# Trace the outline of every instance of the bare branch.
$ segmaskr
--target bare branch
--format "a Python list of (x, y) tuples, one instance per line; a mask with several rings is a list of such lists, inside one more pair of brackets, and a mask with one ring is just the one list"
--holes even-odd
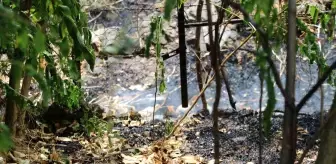
[[(207, 21), (203, 21), (205, 22), (193, 22), (185, 24), (185, 28), (199, 27), (204, 26), (208, 26), (209, 22)], [(244, 21), (240, 19), (231, 19), (233, 20), (225, 21), (222, 23), (234, 24), (239, 23), (243, 23)], [(214, 25), (218, 22), (211, 22), (211, 25)]]

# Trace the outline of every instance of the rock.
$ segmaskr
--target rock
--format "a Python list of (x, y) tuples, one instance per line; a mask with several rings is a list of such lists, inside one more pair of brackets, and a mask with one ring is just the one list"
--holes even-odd
[(161, 35), (160, 40), (160, 44), (165, 45), (168, 43), (168, 42), (165, 36)]
[(143, 133), (145, 137), (150, 137), (150, 131), (146, 131)]
[(99, 39), (102, 45), (102, 47), (104, 47), (108, 45), (113, 43), (115, 40), (120, 30), (120, 28), (118, 27), (110, 27), (106, 28), (101, 28), (91, 33), (94, 37), (91, 38), (96, 38), (97, 41), (97, 37)]
[(200, 136), (200, 132), (199, 131), (195, 133), (196, 136)]

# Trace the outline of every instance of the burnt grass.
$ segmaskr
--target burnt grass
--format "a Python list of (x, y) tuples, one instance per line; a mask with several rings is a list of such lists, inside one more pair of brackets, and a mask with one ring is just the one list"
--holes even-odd
[[(219, 118), (220, 143), (221, 163), (245, 163), (249, 162), (258, 163), (259, 153), (259, 145), (262, 144), (262, 155), (263, 163), (279, 163), (280, 157), (282, 134), (281, 132), (282, 126), (283, 113), (278, 111), (273, 114), (272, 119), (272, 125), (268, 134), (270, 135), (264, 135), (261, 140), (259, 136), (259, 122), (258, 120), (259, 114), (250, 110), (241, 110), (236, 112), (230, 112), (229, 116)], [(201, 156), (207, 161), (213, 159), (213, 150), (212, 121), (211, 117), (201, 117), (198, 115), (194, 115), (188, 119), (182, 128), (183, 135), (185, 135), (185, 139), (180, 149), (183, 154), (188, 154)], [(164, 122), (157, 122), (153, 131), (152, 124), (147, 124), (135, 127), (118, 126), (122, 136), (127, 139), (130, 146), (135, 147), (140, 147), (149, 144), (165, 135), (165, 126)], [(311, 114), (300, 114), (298, 117), (298, 123), (297, 158), (299, 158), (310, 140), (319, 127), (320, 126), (318, 113)], [(317, 156), (318, 147), (318, 143), (317, 141), (305, 158), (304, 163), (314, 163)]]

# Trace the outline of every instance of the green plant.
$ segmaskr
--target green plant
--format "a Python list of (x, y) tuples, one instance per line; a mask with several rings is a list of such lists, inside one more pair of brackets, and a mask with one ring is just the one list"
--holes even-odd
[[(23, 2), (6, 0), (1, 2), (0, 7), (0, 19), (3, 25), (0, 28), (0, 51), (7, 54), (11, 67), (9, 74), (10, 82), (6, 87), (6, 93), (7, 103), (5, 121), (11, 130), (12, 134), (16, 135), (16, 121), (18, 118), (18, 112), (21, 112), (17, 105), (21, 103), (22, 96), (19, 92), (20, 88), (20, 82), (23, 77), (31, 77), (38, 82), (39, 86), (43, 93), (43, 98), (42, 105), (47, 106), (50, 99), (60, 95), (70, 96), (70, 99), (65, 104), (69, 106), (73, 106), (80, 101), (76, 100), (80, 95), (78, 89), (64, 83), (62, 79), (69, 78), (80, 88), (80, 62), (85, 59), (93, 70), (95, 59), (91, 45), (91, 35), (87, 25), (87, 18), (86, 13), (82, 12), (78, 0), (56, 0), (34, 1), (28, 0)], [(70, 93), (54, 93), (64, 91), (58, 89), (66, 85), (70, 86)], [(29, 88), (30, 80), (22, 84), (22, 88)], [(41, 61), (47, 61), (46, 69), (41, 62)], [(21, 109), (25, 106), (19, 105)], [(52, 80), (54, 85), (50, 85)]]
[[(163, 30), (162, 25), (163, 21), (162, 17), (159, 16), (153, 17), (150, 24), (150, 33), (148, 37), (146, 39), (145, 56), (148, 57), (149, 55), (150, 47), (153, 41), (155, 45), (156, 61), (156, 68), (155, 77), (156, 81), (160, 80), (159, 89), (160, 93), (164, 92), (166, 88), (165, 77), (164, 79), (165, 72), (164, 63), (162, 58), (161, 57), (161, 46), (160, 41), (161, 35), (163, 32)], [(158, 79), (159, 77), (159, 72), (160, 74), (160, 79)]]
[(2, 122), (0, 125), (0, 152), (4, 152), (10, 150), (14, 145), (13, 141), (12, 141), (9, 128), (4, 124)]
[(81, 120), (82, 124), (83, 122), (84, 127), (89, 135), (92, 132), (94, 132), (98, 134), (98, 136), (102, 136), (105, 132), (111, 132), (111, 131), (113, 127), (113, 122), (108, 122), (101, 119), (96, 116), (94, 116), (90, 118), (89, 119), (87, 114), (85, 114), (85, 115)]
[(165, 122), (165, 134), (168, 135), (171, 133), (174, 127), (174, 121), (170, 120), (171, 119), (166, 119)]
[(54, 102), (64, 106), (70, 109), (78, 109), (80, 106), (81, 102), (83, 98), (83, 93), (81, 89), (71, 80), (63, 80), (60, 86), (56, 84), (52, 82), (54, 81), (50, 81), (50, 86), (57, 88), (57, 91), (54, 91), (53, 94)]

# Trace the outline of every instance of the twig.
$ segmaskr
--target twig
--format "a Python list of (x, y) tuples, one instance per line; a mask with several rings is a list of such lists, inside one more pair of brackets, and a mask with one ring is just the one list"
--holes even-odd
[(277, 59), (280, 63), (280, 72), (279, 76), (281, 76), (283, 73), (285, 69), (286, 65), (282, 63), (284, 63), (284, 62), (281, 58), (281, 57), (277, 55), (274, 51), (273, 49), (272, 52), (272, 53)]
[[(246, 118), (244, 117), (249, 117), (257, 114), (261, 114), (260, 113), (259, 111), (251, 113), (250, 113), (240, 116), (239, 115), (239, 119)], [(274, 110), (273, 113), (280, 113), (284, 114), (284, 111), (278, 110)], [(306, 116), (310, 114), (302, 113), (297, 114), (301, 116)], [(261, 113), (264, 113), (264, 111), (261, 111)], [(276, 117), (274, 114), (272, 117)]]
[[(223, 20), (224, 16), (224, 10), (220, 9), (218, 12), (218, 17), (217, 22), (215, 26), (215, 35), (213, 38), (212, 25), (210, 24), (212, 21), (212, 15), (210, 3), (210, 0), (206, 0), (207, 15), (209, 24), (208, 27), (210, 34), (209, 32), (209, 37), (211, 49), (210, 53), (211, 59), (211, 65), (214, 71), (215, 83), (216, 85), (215, 100), (213, 104), (213, 109), (212, 114), (213, 124), (212, 131), (214, 147), (214, 156), (215, 164), (219, 164), (220, 152), (219, 134), (218, 125), (218, 109), (221, 93), (221, 88), (220, 71), (218, 67), (218, 60), (220, 48), (219, 43), (219, 26)], [(221, 8), (225, 7), (224, 6), (224, 0), (222, 0)]]
[[(246, 51), (247, 52), (255, 55), (257, 52), (253, 50), (245, 48), (240, 48), (237, 50), (242, 51)], [(222, 49), (231, 51), (235, 49), (227, 47), (222, 47)]]
[(94, 21), (99, 18), (102, 14), (104, 12), (101, 11), (98, 15), (88, 21), (88, 23), (90, 23)]
[[(322, 124), (324, 120), (323, 119), (324, 111), (323, 107), (324, 109), (324, 88), (322, 84), (320, 87), (320, 121)], [(321, 56), (322, 56), (323, 59), (324, 55), (322, 48), (322, 45), (320, 40), (318, 40), (319, 51)], [(319, 79), (322, 74), (322, 70), (321, 66), (318, 65), (318, 77)], [(318, 26), (317, 37), (318, 39), (320, 36), (321, 24), (320, 22)]]
[(221, 73), (223, 77), (223, 80), (225, 84), (227, 91), (229, 99), (230, 104), (233, 109), (236, 110), (236, 105), (235, 105), (236, 103), (233, 98), (232, 92), (231, 90), (229, 81), (227, 75), (226, 70), (222, 70), (225, 69), (225, 67), (223, 67), (223, 69), (220, 69)]
[(18, 161), (10, 151), (8, 154), (11, 159), (16, 162), (18, 162)]
[[(191, 28), (195, 27), (208, 26), (209, 24), (209, 22), (205, 21), (204, 22), (200, 22), (190, 23), (185, 24), (185, 28)], [(228, 24), (242, 23), (245, 22), (241, 19), (232, 19), (230, 20), (222, 22)], [(211, 22), (211, 25), (214, 25), (218, 22)]]
[(101, 86), (82, 86), (83, 89), (89, 89), (100, 88), (104, 88)]
[[(155, 113), (156, 108), (157, 94), (158, 89), (157, 84), (158, 84), (157, 73), (158, 72), (157, 67), (157, 65), (158, 61), (156, 64), (155, 80), (155, 88), (154, 101), (153, 108), (152, 123), (152, 129), (153, 131), (154, 132), (154, 127)], [(153, 133), (153, 135), (155, 134)]]
[[(199, 90), (201, 91), (203, 87), (203, 85), (202, 72), (201, 67), (203, 68), (204, 72), (206, 72), (205, 69), (202, 64), (201, 60), (200, 43), (201, 31), (201, 27), (196, 27), (195, 35), (196, 33), (195, 45), (196, 53), (195, 51), (196, 63), (196, 73), (198, 85)], [(202, 14), (203, 0), (199, 0), (197, 9), (196, 10), (196, 19), (197, 21), (201, 21)], [(202, 106), (203, 104), (202, 110), (204, 111), (208, 111), (207, 107), (207, 103), (206, 99), (205, 94), (202, 94), (201, 96)]]

